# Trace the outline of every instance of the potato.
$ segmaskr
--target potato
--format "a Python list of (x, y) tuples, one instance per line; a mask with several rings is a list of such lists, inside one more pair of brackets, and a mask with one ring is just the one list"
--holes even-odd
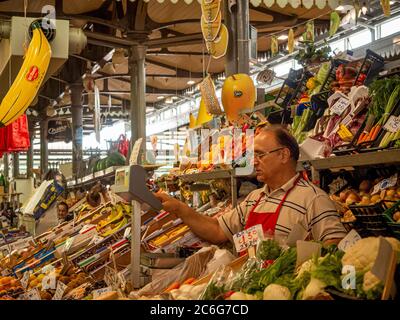
[(340, 193), (339, 197), (341, 202), (345, 202), (348, 196), (351, 191), (352, 190), (347, 190), (340, 192)]
[(393, 189), (390, 189), (386, 191), (386, 197), (394, 197), (394, 196), (396, 193), (397, 192)]
[(394, 213), (393, 218), (396, 222), (399, 222), (400, 220), (400, 211), (398, 211)]
[(364, 180), (360, 183), (359, 188), (359, 190), (365, 192), (369, 192), (369, 191), (372, 187), (372, 183), (368, 180)]

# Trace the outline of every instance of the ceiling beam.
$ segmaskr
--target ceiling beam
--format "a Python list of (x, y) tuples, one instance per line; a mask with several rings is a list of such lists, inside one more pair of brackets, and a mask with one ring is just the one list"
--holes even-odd
[(165, 63), (161, 62), (155, 60), (150, 58), (146, 58), (146, 62), (163, 68), (171, 70), (176, 71), (177, 74), (176, 75), (177, 77), (190, 78), (203, 78), (203, 73), (199, 72), (191, 72), (185, 69), (177, 68), (174, 66), (169, 65)]
[(202, 33), (192, 33), (194, 34), (189, 34), (181, 36), (177, 36), (164, 38), (160, 38), (148, 40), (144, 42), (144, 46), (145, 44), (149, 49), (156, 48), (173, 47), (189, 45), (194, 44), (202, 44), (204, 40), (203, 37)]

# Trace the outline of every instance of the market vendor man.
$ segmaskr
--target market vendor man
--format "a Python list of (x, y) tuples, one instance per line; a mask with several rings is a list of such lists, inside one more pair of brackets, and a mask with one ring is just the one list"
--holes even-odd
[(326, 193), (302, 177), (302, 175), (296, 172), (296, 166), (299, 155), (299, 147), (295, 139), (287, 130), (280, 126), (271, 125), (262, 128), (254, 138), (254, 164), (256, 172), (257, 180), (264, 183), (264, 187), (251, 192), (242, 203), (232, 210), (216, 219), (202, 215), (182, 202), (163, 193), (155, 194), (162, 203), (164, 210), (175, 214), (187, 224), (196, 235), (211, 243), (219, 244), (232, 239), (234, 234), (257, 224), (261, 224), (265, 233), (274, 234), (275, 238), (285, 239), (296, 224), (300, 225), (309, 239), (323, 242), (327, 244), (338, 243), (347, 233), (341, 221), (334, 204)]

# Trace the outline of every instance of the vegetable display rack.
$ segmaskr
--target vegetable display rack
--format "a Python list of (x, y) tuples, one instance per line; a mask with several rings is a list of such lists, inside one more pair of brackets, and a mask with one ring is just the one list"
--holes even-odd
[(384, 65), (384, 58), (369, 49), (366, 50), (366, 55), (358, 72), (354, 82), (354, 85), (356, 85), (360, 79), (361, 76), (364, 75), (366, 76), (364, 81), (364, 85), (368, 86), (379, 74), (379, 72), (383, 69)]
[(392, 212), (395, 212), (400, 206), (400, 201), (397, 202), (389, 209), (385, 203), (387, 201), (381, 201), (373, 205), (350, 205), (349, 207), (356, 219), (352, 224), (352, 226), (362, 237), (377, 236), (388, 236), (400, 239), (400, 224), (395, 223), (392, 219)]
[(290, 68), (289, 74), (287, 79), (285, 79), (277, 96), (275, 100), (275, 103), (283, 108), (283, 115), (288, 107), (295, 101), (299, 99), (301, 94), (306, 90), (306, 84), (308, 79), (312, 77), (311, 73), (303, 69), (295, 70)]

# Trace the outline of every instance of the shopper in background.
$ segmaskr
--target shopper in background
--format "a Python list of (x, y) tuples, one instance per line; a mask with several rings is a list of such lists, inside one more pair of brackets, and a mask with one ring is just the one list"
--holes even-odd
[(280, 126), (272, 125), (261, 128), (256, 135), (254, 141), (254, 164), (258, 181), (265, 183), (264, 187), (251, 192), (239, 206), (216, 219), (202, 215), (182, 202), (163, 193), (156, 194), (162, 203), (164, 210), (174, 213), (188, 225), (196, 235), (212, 243), (221, 243), (232, 239), (233, 234), (258, 224), (262, 225), (265, 233), (272, 234), (278, 239), (285, 239), (297, 223), (304, 232), (304, 238), (321, 241), (327, 244), (338, 243), (346, 234), (346, 230), (342, 224), (334, 204), (326, 193), (302, 177), (296, 170), (297, 161), (299, 157), (299, 147), (296, 141), (287, 130)]
[(62, 201), (57, 204), (57, 214), (59, 222), (60, 223), (70, 221), (73, 219), (73, 215), (68, 212), (69, 210), (68, 204)]

